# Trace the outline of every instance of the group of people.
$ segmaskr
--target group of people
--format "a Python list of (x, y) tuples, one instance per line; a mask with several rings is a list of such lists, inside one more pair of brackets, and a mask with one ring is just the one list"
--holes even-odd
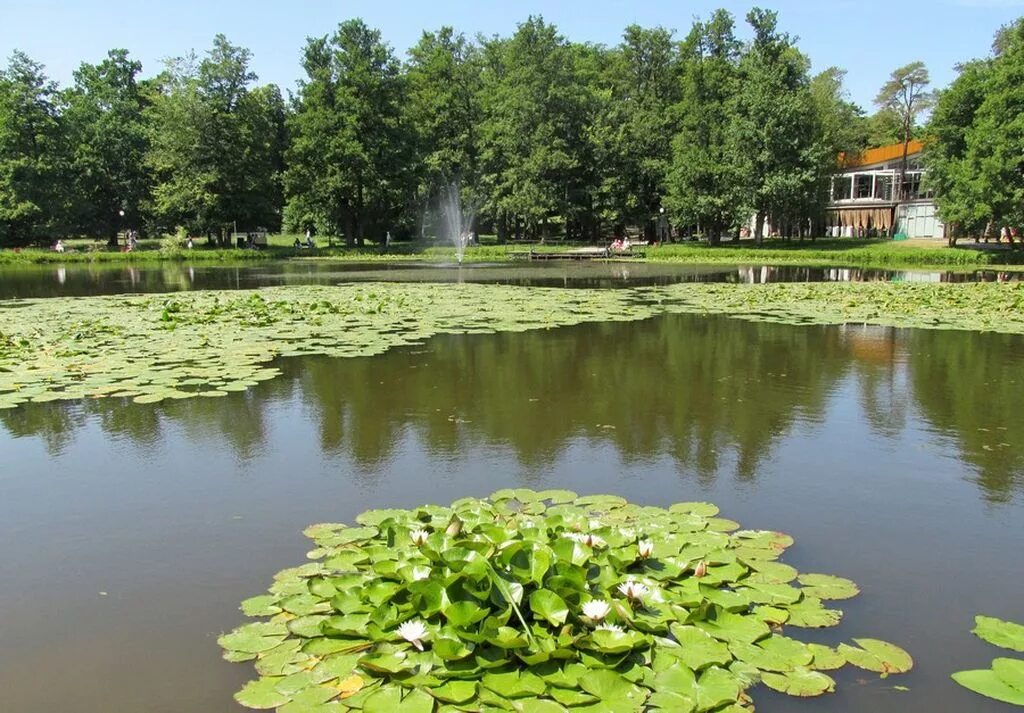
[(293, 243), (293, 247), (297, 249), (304, 248), (311, 249), (315, 248), (315, 243), (312, 236), (311, 230), (307, 229), (305, 233), (305, 243), (302, 242), (298, 236)]

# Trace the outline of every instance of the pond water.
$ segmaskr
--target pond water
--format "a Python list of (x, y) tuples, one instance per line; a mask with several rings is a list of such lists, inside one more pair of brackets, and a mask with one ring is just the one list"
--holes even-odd
[(215, 638), (242, 622), (238, 601), (265, 590), (275, 572), (300, 563), (311, 546), (300, 531), (312, 522), (350, 521), (364, 509), (441, 503), (506, 487), (569, 488), (582, 493), (608, 492), (653, 505), (708, 499), (746, 527), (784, 530), (797, 539), (785, 560), (801, 570), (849, 576), (862, 586), (862, 596), (839, 605), (847, 614), (842, 627), (821, 632), (797, 631), (797, 638), (832, 643), (859, 635), (892, 640), (915, 655), (914, 672), (884, 681), (850, 668), (838, 673), (839, 693), (806, 702), (755, 689), (759, 713), (1002, 711), (1006, 706), (974, 696), (948, 680), (954, 670), (987, 666), (1000, 653), (969, 634), (977, 612), (1024, 622), (1020, 547), (1024, 539), (1024, 441), (1017, 432), (1024, 395), (1024, 338), (1000, 335), (855, 327), (793, 327), (675, 314), (635, 323), (593, 324), (544, 332), (443, 337), (368, 359), (281, 359), (282, 377), (229, 397), (144, 405), (118, 400), (27, 405), (0, 413), (0, 681), (3, 711), (101, 713), (127, 711), (215, 713), (240, 710), (230, 698), (253, 673), (251, 665), (222, 662)]
[(358, 281), (433, 282), (477, 282), (528, 286), (594, 288), (673, 284), (683, 282), (720, 282), (724, 283), (910, 281), (935, 282), (1024, 281), (1024, 272), (988, 270), (948, 271), (893, 270), (752, 265), (691, 265), (615, 262), (557, 262), (470, 264), (464, 266), (423, 263), (359, 263), (355, 262), (306, 261), (247, 263), (238, 265), (165, 263), (142, 266), (99, 264), (75, 264), (64, 266), (0, 266), (0, 299), (132, 293), (156, 293), (208, 289), (251, 289), (268, 286), (308, 284), (327, 285)]

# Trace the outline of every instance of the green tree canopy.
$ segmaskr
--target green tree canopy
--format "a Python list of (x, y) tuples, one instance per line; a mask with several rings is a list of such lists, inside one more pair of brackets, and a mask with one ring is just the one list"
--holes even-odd
[(20, 245), (53, 237), (66, 228), (70, 192), (64, 183), (66, 179), (66, 151), (59, 114), (57, 86), (46, 77), (42, 66), (20, 51), (14, 51), (6, 68), (0, 71), (0, 245)]
[(366, 237), (382, 239), (386, 231), (399, 224), (416, 188), (415, 139), (405, 118), (406, 84), (399, 63), (379, 32), (368, 27), (360, 19), (343, 22), (333, 36), (309, 39), (304, 56), (305, 78), (300, 84), (295, 110), (289, 124), (292, 141), (289, 151), (286, 179), (290, 222), (294, 227), (314, 225), (327, 233), (343, 231), (349, 244), (362, 244)]

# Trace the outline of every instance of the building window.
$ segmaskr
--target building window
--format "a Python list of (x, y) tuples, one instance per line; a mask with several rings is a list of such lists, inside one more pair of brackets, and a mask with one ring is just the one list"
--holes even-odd
[(856, 175), (856, 183), (854, 187), (854, 199), (867, 199), (872, 197), (872, 186), (873, 178), (870, 174), (867, 175)]
[(832, 197), (833, 201), (840, 201), (849, 200), (851, 196), (852, 184), (852, 177), (839, 175), (834, 178), (833, 187), (833, 193)]
[(890, 202), (893, 200), (893, 177), (890, 175), (879, 175), (876, 182), (874, 199)]

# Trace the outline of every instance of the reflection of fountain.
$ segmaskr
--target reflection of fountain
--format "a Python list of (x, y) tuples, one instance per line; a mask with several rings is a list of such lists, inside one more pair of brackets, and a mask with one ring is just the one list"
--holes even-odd
[(457, 184), (451, 183), (442, 193), (440, 206), (443, 220), (442, 229), (455, 247), (457, 260), (461, 266), (466, 247), (473, 242), (472, 228), (476, 212), (462, 205), (461, 192)]

